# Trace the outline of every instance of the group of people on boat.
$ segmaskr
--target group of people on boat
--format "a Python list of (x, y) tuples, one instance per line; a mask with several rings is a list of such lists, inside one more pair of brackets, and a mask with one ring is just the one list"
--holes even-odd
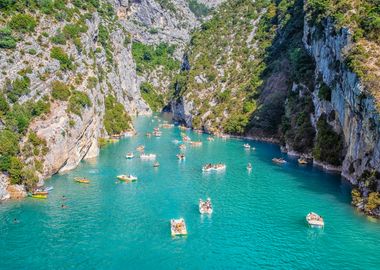
[(211, 202), (211, 199), (210, 198), (206, 198), (208, 199), (204, 201), (201, 199), (199, 199), (199, 210), (201, 214), (211, 214), (213, 210)]
[(218, 163), (214, 164), (209, 163), (205, 165), (204, 165), (202, 169), (203, 171), (207, 171), (216, 170), (216, 171), (223, 170), (226, 168), (226, 165), (222, 163)]
[(171, 232), (172, 236), (174, 236), (187, 235), (187, 231), (185, 222), (183, 218), (179, 218), (181, 219), (172, 219), (171, 222)]
[(324, 227), (324, 221), (323, 217), (313, 212), (310, 212), (306, 217), (306, 221), (307, 221), (310, 227), (315, 227), (319, 228)]

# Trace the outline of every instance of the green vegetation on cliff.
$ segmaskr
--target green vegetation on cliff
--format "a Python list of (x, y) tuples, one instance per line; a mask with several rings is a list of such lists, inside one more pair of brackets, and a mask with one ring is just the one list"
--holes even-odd
[(162, 95), (158, 93), (157, 93), (152, 84), (151, 84), (147, 82), (143, 82), (140, 86), (140, 90), (142, 98), (147, 102), (149, 106), (153, 111), (157, 112), (161, 111), (165, 104), (163, 103), (164, 99)]
[(317, 125), (318, 132), (315, 145), (313, 151), (314, 158), (319, 161), (326, 162), (333, 165), (337, 166), (341, 165), (342, 161), (343, 153), (342, 154), (343, 146), (343, 139), (341, 135), (337, 134), (334, 130), (332, 126), (327, 123), (327, 116), (323, 113), (318, 120)]
[(104, 126), (108, 134), (111, 135), (119, 134), (131, 128), (131, 119), (125, 110), (123, 105), (117, 101), (115, 97), (109, 94), (105, 99), (105, 110), (106, 108), (104, 119)]

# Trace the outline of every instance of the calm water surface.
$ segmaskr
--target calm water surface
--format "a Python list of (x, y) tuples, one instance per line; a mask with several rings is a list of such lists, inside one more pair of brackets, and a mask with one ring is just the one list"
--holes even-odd
[[(249, 141), (256, 151), (243, 150), (243, 140), (228, 140), (216, 139), (212, 142), (207, 142), (207, 136), (187, 132), (193, 140), (203, 140), (203, 147), (188, 147), (186, 151), (187, 160), (181, 163), (175, 158), (179, 147), (171, 141), (181, 138), (179, 128), (164, 129), (162, 138), (148, 138), (143, 135), (159, 123), (148, 116), (135, 119), (136, 128), (140, 135), (122, 140), (101, 150), (99, 158), (81, 163), (77, 169), (69, 173), (55, 176), (46, 183), (55, 187), (47, 200), (28, 199), (0, 204), (0, 269), (243, 269), (378, 269), (378, 260), (380, 252), (380, 224), (370, 220), (357, 212), (350, 206), (350, 186), (338, 176), (323, 172), (310, 166), (299, 166), (294, 159), (285, 165), (279, 166), (271, 162), (272, 157), (282, 155), (276, 145)], [(128, 160), (123, 156), (140, 144), (145, 144), (147, 153), (157, 153), (161, 167), (153, 168), (151, 162), (138, 159)], [(171, 239), (169, 219), (185, 217), (189, 234), (186, 238)], [(326, 226), (324, 230), (309, 229), (305, 223), (305, 214), (313, 210), (325, 218)], [(197, 199), (211, 197), (215, 212), (210, 216), (201, 216), (198, 211)], [(223, 173), (201, 173), (201, 167), (205, 162), (225, 162), (228, 169)], [(116, 181), (115, 176), (124, 173), (133, 173), (139, 177), (139, 182), (127, 184)], [(92, 180), (91, 184), (83, 185), (72, 182), (74, 176), (85, 176)], [(249, 161), (253, 166), (252, 172), (248, 173), (245, 167)], [(68, 208), (60, 209), (63, 202)], [(14, 218), (19, 220), (18, 224), (13, 223)], [(68, 200), (62, 200), (63, 194)]]

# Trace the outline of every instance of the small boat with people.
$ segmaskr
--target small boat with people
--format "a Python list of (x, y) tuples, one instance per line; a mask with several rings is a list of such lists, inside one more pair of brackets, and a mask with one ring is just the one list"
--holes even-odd
[(208, 199), (204, 201), (201, 199), (199, 199), (199, 212), (202, 214), (212, 214), (213, 210), (212, 203), (211, 205), (211, 200), (210, 198), (206, 198)]
[(308, 163), (307, 159), (303, 157), (301, 157), (298, 159), (298, 163), (301, 165), (307, 165)]
[(141, 159), (144, 160), (152, 160), (156, 159), (156, 154), (148, 154), (142, 153), (140, 156)]
[(131, 174), (127, 174), (129, 175), (118, 175), (116, 178), (122, 181), (129, 182), (134, 182), (138, 180), (139, 179), (135, 176)]
[(251, 147), (248, 143), (244, 143), (246, 144), (243, 144), (243, 147), (246, 149), (250, 149)]
[(126, 158), (129, 159), (133, 159), (134, 157), (134, 156), (133, 152), (129, 152), (126, 154)]
[(288, 162), (284, 159), (282, 158), (281, 158), (273, 158), (272, 161), (273, 162), (277, 164), (284, 164)]
[(192, 141), (191, 140), (190, 145), (195, 147), (202, 146), (202, 142), (200, 141)]
[(90, 182), (90, 180), (86, 178), (82, 177), (75, 177), (74, 180), (76, 182), (85, 184), (89, 184)]
[(161, 137), (162, 133), (161, 131), (154, 131), (153, 134), (153, 136), (157, 137)]
[(324, 226), (324, 219), (319, 215), (313, 212), (307, 213), (306, 220), (310, 227), (315, 228), (323, 228)]
[(133, 130), (129, 130), (129, 131), (124, 132), (124, 136), (127, 137), (132, 137), (136, 134), (135, 133)]
[(33, 190), (32, 193), (34, 195), (48, 195), (49, 191), (53, 190), (54, 188), (50, 186), (51, 187), (41, 187)]
[(174, 125), (172, 124), (164, 123), (160, 126), (163, 128), (167, 128), (166, 129), (174, 127)]
[(186, 221), (182, 218), (178, 219), (171, 219), (170, 223), (171, 225), (171, 233), (172, 237), (179, 236), (183, 236), (187, 235), (187, 230), (185, 222)]
[(160, 163), (156, 161), (155, 163), (154, 161), (153, 167), (157, 168), (158, 167), (160, 166)]
[(226, 165), (222, 163), (213, 164), (209, 163), (210, 164), (207, 164), (202, 167), (202, 171), (206, 172), (215, 171), (221, 171), (226, 169)]
[(181, 153), (177, 154), (176, 157), (180, 160), (185, 160), (186, 156), (185, 158), (185, 154)]
[(145, 150), (145, 146), (144, 145), (140, 145), (136, 147), (136, 150), (142, 152)]

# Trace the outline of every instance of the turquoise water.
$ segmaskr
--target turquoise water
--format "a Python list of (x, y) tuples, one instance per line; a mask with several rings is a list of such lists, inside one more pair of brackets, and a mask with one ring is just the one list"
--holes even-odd
[[(139, 136), (124, 139), (103, 149), (98, 159), (81, 163), (77, 169), (69, 173), (55, 176), (46, 183), (55, 187), (47, 200), (28, 199), (21, 201), (6, 202), (0, 205), (0, 269), (236, 269), (378, 269), (378, 257), (380, 253), (380, 224), (370, 220), (357, 212), (350, 206), (350, 186), (337, 175), (325, 173), (311, 166), (301, 167), (293, 160), (282, 166), (271, 163), (272, 157), (281, 155), (278, 146), (250, 141), (257, 151), (247, 151), (242, 148), (243, 140), (228, 140), (216, 139), (212, 143), (206, 140), (207, 136), (187, 132), (193, 140), (203, 140), (203, 147), (188, 147), (186, 151), (187, 160), (181, 163), (175, 158), (179, 147), (171, 141), (181, 138), (178, 128), (164, 129), (162, 138), (147, 138), (143, 135), (158, 124), (148, 117), (138, 117), (135, 122)], [(152, 168), (152, 162), (144, 162), (139, 159), (127, 160), (123, 156), (140, 144), (145, 144), (147, 153), (157, 153), (161, 168)], [(169, 219), (185, 217), (189, 233), (187, 237), (174, 239), (170, 236)], [(326, 225), (324, 230), (309, 229), (305, 223), (305, 214), (313, 210), (325, 218)], [(219, 161), (226, 163), (228, 169), (223, 173), (201, 173), (203, 163)], [(214, 213), (210, 216), (201, 216), (198, 211), (198, 198), (212, 198)], [(127, 184), (116, 181), (115, 176), (124, 173), (134, 173), (140, 178), (138, 182)], [(72, 182), (74, 176), (86, 176), (92, 180), (91, 184), (83, 185)], [(249, 161), (253, 166), (252, 172), (248, 173), (245, 167)], [(61, 203), (69, 206), (62, 210)], [(20, 222), (13, 224), (14, 217)], [(68, 200), (62, 200), (63, 194)]]

